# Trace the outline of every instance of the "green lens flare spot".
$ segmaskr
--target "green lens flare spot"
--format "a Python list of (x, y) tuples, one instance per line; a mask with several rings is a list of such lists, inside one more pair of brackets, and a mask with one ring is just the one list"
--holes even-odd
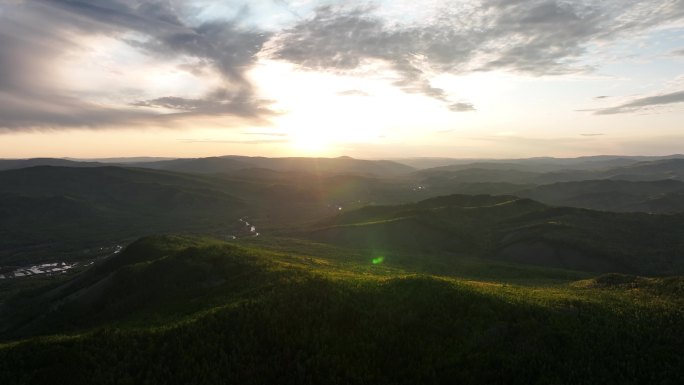
[(373, 258), (371, 263), (375, 265), (383, 263), (385, 259), (383, 256), (379, 256), (381, 257)]

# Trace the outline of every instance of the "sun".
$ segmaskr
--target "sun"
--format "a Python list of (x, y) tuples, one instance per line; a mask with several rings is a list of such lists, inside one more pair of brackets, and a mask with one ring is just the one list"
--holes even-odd
[(313, 154), (318, 155), (323, 155), (328, 153), (331, 149), (335, 139), (320, 132), (311, 132), (311, 130), (299, 130), (291, 133), (291, 146), (293, 150), (311, 155)]

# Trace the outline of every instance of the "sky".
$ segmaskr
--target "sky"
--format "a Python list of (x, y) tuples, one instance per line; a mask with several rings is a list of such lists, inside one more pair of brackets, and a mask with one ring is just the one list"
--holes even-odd
[(0, 158), (59, 157), (95, 158), (137, 156), (192, 157), (227, 155), (296, 156), (352, 156), (362, 158), (438, 157), (477, 158), (570, 157), (601, 154), (662, 155), (684, 152), (684, 0), (430, 0), (332, 1), (286, 0), (0, 0)]

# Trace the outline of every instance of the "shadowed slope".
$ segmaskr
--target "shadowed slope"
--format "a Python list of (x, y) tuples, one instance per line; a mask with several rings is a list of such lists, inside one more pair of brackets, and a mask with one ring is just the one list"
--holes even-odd
[(111, 167), (79, 168), (49, 167), (45, 166), (0, 172), (0, 258), (22, 261), (22, 251), (38, 247), (46, 254), (88, 247), (125, 238), (165, 231), (181, 231), (206, 230), (226, 225), (243, 215), (246, 203), (218, 186), (212, 180), (204, 180), (191, 176), (148, 170)]

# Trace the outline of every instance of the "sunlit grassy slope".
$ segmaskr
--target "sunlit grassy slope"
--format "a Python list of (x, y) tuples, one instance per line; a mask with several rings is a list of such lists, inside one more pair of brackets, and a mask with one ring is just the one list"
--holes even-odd
[(621, 275), (593, 277), (577, 272), (524, 267), (472, 259), (459, 259), (441, 267), (430, 255), (373, 251), (355, 251), (297, 240), (269, 239), (228, 243), (207, 238), (157, 237), (139, 240), (126, 250), (68, 281), (33, 289), (6, 301), (0, 309), (3, 343), (0, 347), (0, 384), (36, 383), (105, 384), (293, 384), (297, 383), (334, 384), (366, 383), (587, 384), (678, 383), (684, 374), (684, 346), (683, 281), (679, 278), (643, 278)]

